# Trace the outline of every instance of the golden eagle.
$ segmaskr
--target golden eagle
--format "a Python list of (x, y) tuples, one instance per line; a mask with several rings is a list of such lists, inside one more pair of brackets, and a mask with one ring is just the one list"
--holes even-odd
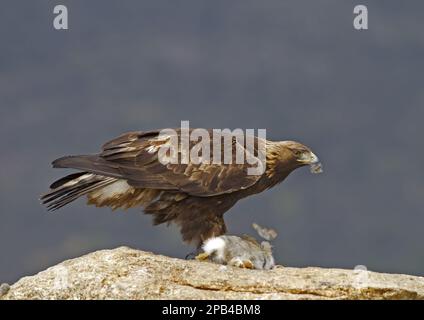
[[(152, 214), (154, 225), (173, 222), (179, 226), (184, 241), (200, 246), (205, 239), (224, 234), (226, 230), (223, 215), (239, 200), (248, 196), (259, 193), (281, 182), (295, 169), (307, 165), (311, 165), (311, 171), (319, 172), (321, 167), (316, 155), (306, 146), (294, 141), (273, 141), (265, 140), (265, 170), (259, 175), (249, 175), (246, 170), (251, 166), (247, 163), (235, 163), (224, 164), (208, 163), (169, 163), (165, 165), (158, 159), (158, 150), (169, 140), (161, 138), (160, 130), (145, 132), (128, 132), (104, 144), (101, 153), (90, 155), (66, 156), (52, 162), (54, 168), (73, 168), (81, 171), (64, 177), (56, 181), (50, 186), (51, 190), (40, 198), (50, 211), (58, 209), (83, 195), (87, 196), (87, 203), (100, 207), (107, 206), (113, 209), (122, 208), (143, 207), (145, 214)], [(231, 143), (231, 148), (236, 149), (238, 143)], [(177, 129), (176, 134), (181, 136), (181, 131)], [(257, 143), (259, 138), (255, 137)]]

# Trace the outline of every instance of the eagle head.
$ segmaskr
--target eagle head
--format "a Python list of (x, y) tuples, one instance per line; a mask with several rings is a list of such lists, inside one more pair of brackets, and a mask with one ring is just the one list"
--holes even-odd
[(316, 154), (312, 152), (310, 148), (298, 142), (294, 141), (281, 141), (273, 144), (270, 150), (271, 158), (275, 160), (280, 164), (282, 168), (293, 169), (304, 166), (309, 165), (312, 173), (322, 173), (322, 166), (319, 159)]

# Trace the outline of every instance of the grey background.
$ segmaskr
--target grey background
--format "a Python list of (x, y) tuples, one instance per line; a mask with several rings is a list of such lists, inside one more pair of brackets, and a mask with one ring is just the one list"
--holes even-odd
[[(423, 75), (424, 36), (423, 25), (424, 1), (262, 1), (254, 0), (232, 1), (128, 1), (29, 1), (2, 0), (0, 15), (0, 189), (0, 282), (12, 282), (24, 275), (32, 274), (60, 261), (94, 250), (125, 245), (181, 258), (192, 249), (182, 244), (177, 229), (151, 226), (150, 218), (135, 210), (120, 212), (88, 207), (80, 200), (51, 215), (38, 203), (38, 196), (47, 190), (49, 183), (69, 171), (51, 169), (49, 162), (62, 155), (97, 152), (103, 142), (123, 132), (178, 126), (181, 120), (189, 120), (192, 127), (227, 128), (266, 128), (270, 139), (294, 139), (309, 145), (323, 160), (325, 173), (312, 176), (306, 168), (297, 170), (281, 185), (267, 192), (240, 202), (225, 217), (231, 233), (252, 233), (251, 222), (275, 227), (280, 233), (274, 244), (277, 261), (286, 266), (317, 266), (351, 268), (360, 263), (375, 271), (424, 274), (423, 229), (424, 222), (423, 121), (424, 112)], [(352, 28), (353, 6), (360, 3), (369, 5), (369, 31), (357, 31)], [(57, 31), (52, 28), (53, 8), (57, 4), (66, 4), (69, 10), (69, 31)]]

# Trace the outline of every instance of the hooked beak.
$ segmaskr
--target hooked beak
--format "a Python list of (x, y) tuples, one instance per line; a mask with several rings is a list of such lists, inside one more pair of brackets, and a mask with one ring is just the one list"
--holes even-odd
[(312, 152), (308, 153), (310, 154), (305, 155), (303, 159), (299, 160), (302, 163), (310, 165), (310, 169), (311, 173), (321, 173), (323, 172), (322, 165), (319, 160), (319, 158)]
[(311, 151), (310, 172), (315, 174), (322, 173), (323, 171), (321, 162), (320, 162), (318, 157), (313, 153)]

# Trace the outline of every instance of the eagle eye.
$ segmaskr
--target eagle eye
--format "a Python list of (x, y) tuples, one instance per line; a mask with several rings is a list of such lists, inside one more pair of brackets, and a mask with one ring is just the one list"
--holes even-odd
[(303, 157), (304, 153), (302, 151), (298, 150), (293, 150), (294, 155), (298, 158), (299, 158)]

